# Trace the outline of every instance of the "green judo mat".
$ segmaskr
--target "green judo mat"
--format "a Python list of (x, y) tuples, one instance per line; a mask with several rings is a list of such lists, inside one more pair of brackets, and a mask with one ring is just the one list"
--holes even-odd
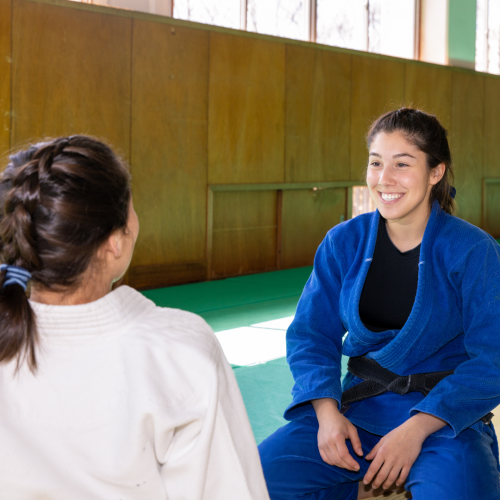
[[(282, 414), (291, 402), (291, 392), (293, 385), (293, 378), (285, 358), (280, 358), (266, 363), (252, 366), (235, 367), (234, 372), (240, 388), (255, 438), (258, 444), (280, 427), (287, 423)], [(342, 357), (342, 377), (347, 371), (347, 357)]]
[(141, 292), (147, 297), (153, 301), (159, 306), (183, 309), (197, 314), (204, 318), (212, 328), (216, 332), (286, 317), (294, 315), (297, 303), (303, 288), (312, 270), (312, 266), (301, 268), (257, 274), (214, 281), (191, 284), (152, 290)]

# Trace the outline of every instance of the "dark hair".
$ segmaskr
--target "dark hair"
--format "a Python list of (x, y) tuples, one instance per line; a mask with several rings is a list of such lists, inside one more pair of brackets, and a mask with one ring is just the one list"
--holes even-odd
[(451, 154), (447, 137), (448, 133), (435, 116), (422, 111), (403, 107), (397, 110), (386, 113), (374, 121), (369, 130), (366, 138), (368, 149), (376, 135), (382, 132), (388, 133), (401, 132), (406, 138), (410, 142), (427, 155), (427, 168), (432, 169), (442, 163), (445, 165), (445, 172), (441, 180), (431, 188), (430, 203), (436, 200), (445, 212), (453, 214), (456, 209), (452, 184), (454, 177), (452, 166)]
[[(88, 268), (98, 249), (115, 230), (126, 228), (131, 194), (129, 169), (108, 146), (91, 137), (76, 135), (43, 142), (10, 156), (10, 161), (0, 178), (0, 261), (5, 264), (20, 266), (32, 273), (32, 280), (43, 287), (57, 291), (70, 290), (78, 286), (80, 277)], [(17, 358), (17, 369), (25, 358), (34, 373), (37, 365), (35, 350), (38, 340), (35, 316), (22, 286), (14, 284), (3, 287), (6, 271), (0, 273), (0, 361), (8, 361)]]

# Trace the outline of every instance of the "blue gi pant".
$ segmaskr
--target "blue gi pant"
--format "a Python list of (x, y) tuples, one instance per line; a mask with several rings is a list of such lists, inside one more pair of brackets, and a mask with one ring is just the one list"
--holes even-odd
[[(258, 446), (271, 500), (357, 500), (358, 486), (371, 463), (353, 453), (349, 440), (347, 444), (350, 452), (360, 465), (360, 472), (355, 472), (326, 464), (320, 456), (317, 443), (318, 422), (316, 418), (305, 417), (281, 427)], [(422, 451), (413, 465), (404, 488), (411, 493), (414, 500), (500, 500), (500, 482), (497, 461), (495, 455), (496, 440), (492, 426), (485, 426), (482, 434), (468, 428), (453, 439), (429, 436), (423, 444)], [(357, 428), (365, 456), (374, 447), (381, 437)]]

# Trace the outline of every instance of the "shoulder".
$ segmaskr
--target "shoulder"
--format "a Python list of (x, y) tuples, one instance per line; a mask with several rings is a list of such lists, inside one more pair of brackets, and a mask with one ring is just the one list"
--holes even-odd
[(128, 287), (121, 287), (128, 296), (133, 299), (135, 312), (132, 316), (129, 330), (131, 337), (143, 342), (146, 348), (168, 348), (169, 351), (175, 348), (212, 357), (219, 347), (218, 342), (210, 326), (198, 315), (187, 311), (174, 308), (159, 307), (140, 293)]
[(362, 214), (339, 224), (332, 228), (327, 234), (325, 241), (331, 246), (334, 251), (340, 251), (343, 253), (351, 251), (356, 251), (360, 245), (363, 245), (368, 237), (374, 219), (378, 216), (377, 212), (369, 212), (371, 213)]
[(223, 365), (227, 364), (218, 340), (210, 327), (199, 315), (183, 310), (158, 306), (138, 292), (134, 291), (138, 301), (143, 304), (144, 312), (136, 317), (119, 344), (125, 357), (134, 360), (126, 370), (134, 373), (134, 377), (142, 383), (138, 385), (151, 393), (153, 400), (184, 408), (187, 403), (202, 399), (217, 385), (218, 375)]
[(478, 227), (464, 220), (452, 215), (443, 212), (441, 215), (443, 222), (440, 230), (435, 241), (435, 245), (437, 245), (444, 249), (449, 253), (457, 257), (472, 254), (478, 251), (489, 247), (496, 250), (500, 249), (499, 245), (493, 237)]

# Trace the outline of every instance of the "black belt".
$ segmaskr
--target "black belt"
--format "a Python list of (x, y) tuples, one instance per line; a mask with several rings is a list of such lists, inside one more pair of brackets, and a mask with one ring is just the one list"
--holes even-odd
[[(404, 395), (410, 392), (421, 392), (425, 397), (444, 378), (454, 373), (454, 370), (447, 371), (413, 374), (406, 376), (400, 376), (383, 367), (374, 360), (366, 358), (365, 356), (351, 357), (348, 363), (348, 371), (357, 377), (363, 379), (362, 382), (343, 392), (341, 401), (342, 413), (345, 413), (351, 404), (374, 396), (380, 395), (388, 391), (393, 392), (400, 395)], [(489, 424), (494, 414), (490, 413), (481, 419), (484, 423)]]

